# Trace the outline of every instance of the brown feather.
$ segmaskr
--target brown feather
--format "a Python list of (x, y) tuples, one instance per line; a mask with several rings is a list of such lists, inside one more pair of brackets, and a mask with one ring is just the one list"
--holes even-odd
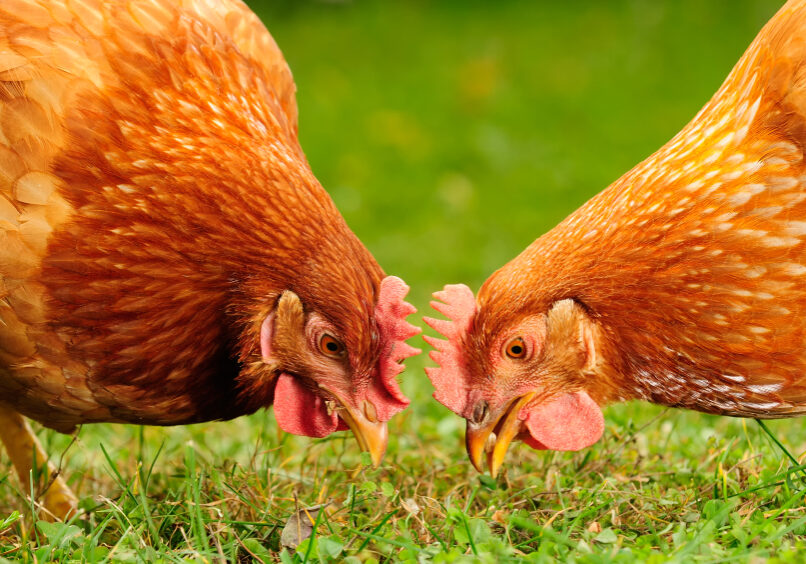
[(597, 376), (584, 385), (598, 403), (635, 398), (714, 413), (758, 417), (785, 417), (806, 412), (806, 216), (806, 182), (803, 154), (806, 144), (806, 2), (792, 0), (763, 29), (710, 102), (674, 139), (563, 221), (491, 277), (480, 290), (471, 347), (487, 351), (494, 339), (524, 316), (547, 311), (557, 301), (570, 298), (581, 304), (602, 330), (599, 345), (606, 360)]
[(272, 391), (271, 371), (260, 357), (259, 326), (284, 290), (295, 291), (306, 308), (331, 321), (345, 338), (353, 373), (369, 379), (378, 356), (373, 313), (382, 270), (349, 228), (311, 172), (298, 142), (294, 81), (278, 48), (255, 15), (238, 0), (85, 2), (4, 0), (0, 8), (0, 278), (5, 288), (0, 307), (0, 397), (14, 397), (13, 408), (61, 431), (83, 422), (102, 421), (171, 424), (235, 417), (269, 404)]

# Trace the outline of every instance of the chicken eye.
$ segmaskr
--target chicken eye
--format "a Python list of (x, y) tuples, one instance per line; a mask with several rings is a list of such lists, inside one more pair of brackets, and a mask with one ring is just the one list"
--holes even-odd
[(320, 351), (325, 355), (336, 358), (343, 356), (345, 351), (344, 345), (330, 334), (325, 333), (320, 337), (319, 344)]
[(524, 341), (521, 337), (516, 337), (507, 344), (505, 348), (505, 352), (508, 357), (514, 359), (520, 359), (524, 357), (526, 353), (526, 349)]

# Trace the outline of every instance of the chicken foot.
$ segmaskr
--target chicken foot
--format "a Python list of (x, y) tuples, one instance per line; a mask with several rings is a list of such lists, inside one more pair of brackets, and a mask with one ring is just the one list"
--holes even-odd
[[(0, 406), (0, 439), (4, 444), (21, 482), (23, 491), (29, 491), (29, 477), (33, 469), (34, 459), (39, 465), (48, 460), (47, 455), (26, 420), (18, 413), (6, 407)], [(64, 520), (75, 514), (77, 505), (77, 499), (64, 480), (58, 475), (56, 470), (51, 463), (47, 461), (47, 472), (48, 482), (43, 486), (48, 487), (41, 496), (41, 506), (45, 512), (45, 517), (51, 520), (60, 519)]]

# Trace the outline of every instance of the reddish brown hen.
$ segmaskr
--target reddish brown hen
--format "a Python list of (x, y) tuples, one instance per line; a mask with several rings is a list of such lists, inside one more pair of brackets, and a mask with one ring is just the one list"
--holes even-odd
[(765, 418), (793, 417), (806, 412), (806, 183), (803, 155), (806, 144), (806, 2), (794, 1), (785, 5), (760, 33), (713, 98), (673, 140), (575, 212), (489, 278), (475, 297), (465, 285), (447, 286), (434, 306), (452, 321), (428, 320), (449, 341), (429, 340), (438, 350), (431, 355), (442, 367), (429, 369), (436, 399), (467, 420), (467, 448), (471, 461), (480, 471), (485, 450), (491, 474), (496, 475), (510, 442), (517, 437), (537, 449), (577, 450), (598, 441), (604, 426), (600, 406), (617, 401), (636, 399), (717, 414)]
[[(26, 485), (35, 443), (20, 414), (67, 433), (81, 423), (106, 422), (171, 425), (238, 417), (273, 403), (279, 426), (288, 432), (317, 437), (350, 427), (377, 465), (388, 441), (386, 421), (409, 403), (396, 384), (401, 359), (419, 352), (402, 342), (418, 331), (403, 320), (414, 309), (402, 300), (408, 288), (397, 278), (387, 277), (347, 225), (310, 170), (297, 139), (297, 114), (292, 77), (276, 44), (255, 15), (238, 0), (131, 1), (3, 0), (0, 4), (0, 354), (0, 435)], [(44, 505), (57, 516), (68, 513), (73, 500), (62, 481), (55, 482)]]

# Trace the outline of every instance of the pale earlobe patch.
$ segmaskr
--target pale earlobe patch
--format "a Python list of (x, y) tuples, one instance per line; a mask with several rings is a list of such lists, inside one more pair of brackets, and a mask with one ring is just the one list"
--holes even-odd
[(268, 364), (274, 363), (272, 356), (272, 345), (274, 330), (274, 325), (275, 313), (273, 312), (266, 317), (261, 326), (260, 337), (261, 354), (264, 361)]
[(595, 369), (597, 362), (597, 352), (596, 348), (597, 336), (597, 328), (588, 319), (582, 319), (580, 325), (580, 341), (585, 357), (585, 362), (583, 370), (588, 371)]
[(304, 328), (305, 324), (303, 307), (300, 298), (293, 292), (286, 290), (281, 295), (277, 303), (275, 310), (268, 315), (261, 324), (260, 337), (261, 354), (263, 361), (274, 369), (277, 369), (280, 362), (280, 356), (284, 357), (289, 351), (300, 350), (300, 343), (304, 342)]
[(278, 301), (275, 313), (276, 313), (277, 323), (284, 333), (286, 329), (293, 330), (302, 331), (305, 323), (304, 318), (304, 309), (299, 296), (290, 290), (286, 290), (281, 295)]

